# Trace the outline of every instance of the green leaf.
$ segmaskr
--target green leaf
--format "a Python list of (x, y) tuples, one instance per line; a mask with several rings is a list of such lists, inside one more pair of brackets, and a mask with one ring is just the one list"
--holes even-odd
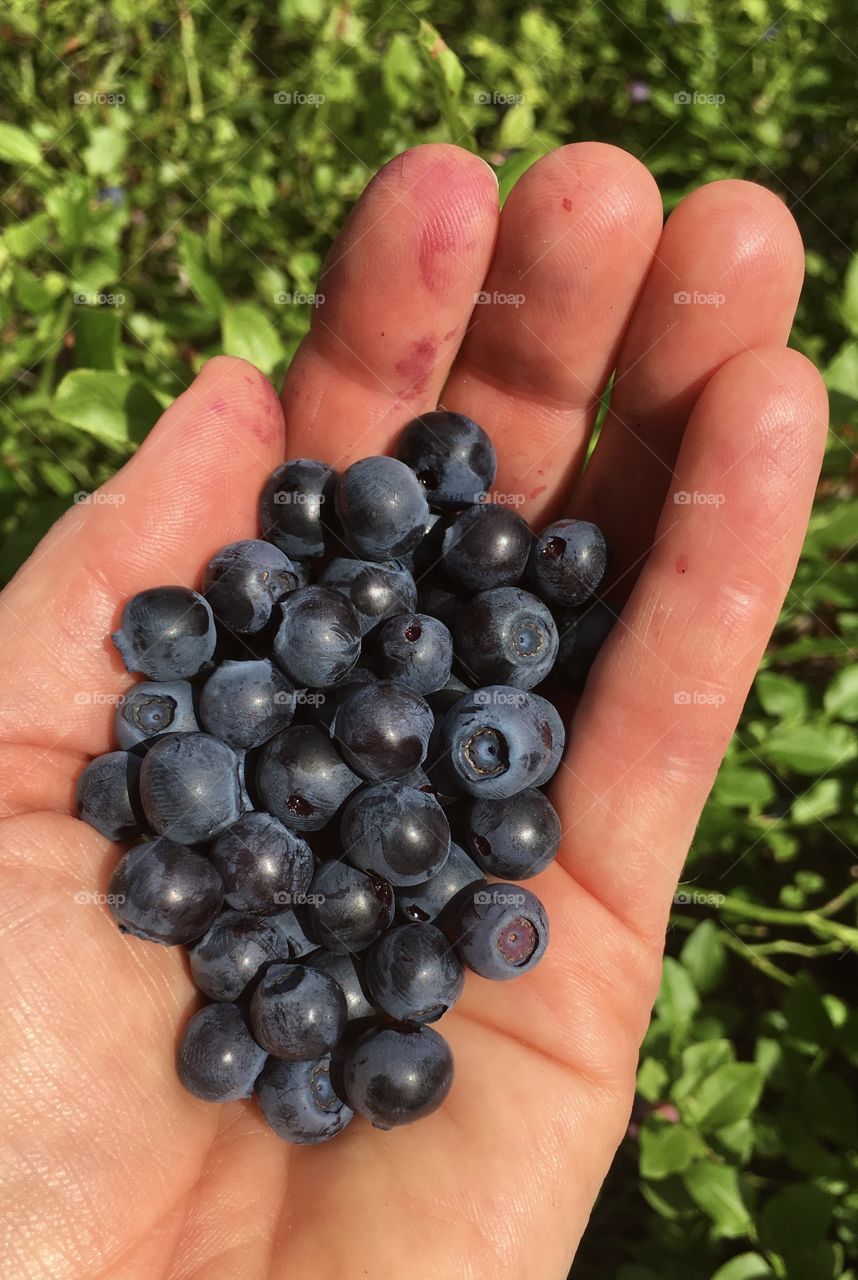
[(855, 735), (844, 725), (815, 725), (807, 724), (791, 728), (783, 727), (777, 728), (761, 746), (760, 753), (768, 762), (777, 767), (803, 775), (813, 775), (827, 772), (854, 759), (858, 751)]
[(774, 1275), (764, 1257), (757, 1253), (748, 1252), (736, 1256), (722, 1266), (712, 1275), (711, 1280), (767, 1280)]
[(718, 1129), (712, 1137), (712, 1141), (718, 1149), (735, 1156), (741, 1165), (747, 1163), (753, 1153), (754, 1145), (754, 1125), (752, 1119), (743, 1119), (731, 1125)]
[(5, 123), (0, 123), (0, 161), (13, 165), (17, 165), (33, 167), (41, 164), (43, 159), (41, 148), (32, 134), (17, 126)]
[(826, 689), (823, 700), (826, 711), (840, 719), (849, 722), (858, 721), (858, 664), (850, 664), (842, 668), (833, 678)]
[(810, 974), (803, 972), (798, 974), (784, 997), (784, 1012), (786, 1016), (788, 1035), (802, 1046), (805, 1051), (815, 1055), (819, 1047), (826, 1047), (833, 1042), (835, 1031), (820, 991)]
[(675, 1042), (682, 1038), (699, 1006), (699, 998), (689, 975), (679, 962), (669, 956), (664, 959), (662, 979), (659, 993), (655, 1003), (655, 1009), (658, 1016), (670, 1029)]
[(806, 688), (791, 677), (770, 671), (762, 671), (756, 677), (754, 687), (761, 705), (766, 713), (780, 719), (789, 718), (800, 718), (806, 714), (808, 707), (808, 696)]
[(841, 303), (841, 315), (845, 326), (853, 336), (858, 336), (858, 254), (854, 254), (850, 260), (845, 273)]
[(285, 351), (276, 327), (262, 309), (253, 303), (244, 302), (227, 305), (222, 316), (222, 340), (224, 353), (244, 358), (254, 364), (269, 376), (278, 362), (284, 358)]
[(88, 146), (83, 150), (83, 158), (87, 169), (93, 176), (112, 176), (120, 171), (127, 147), (127, 132), (123, 129), (112, 124), (111, 126), (97, 126), (91, 132)]
[(502, 147), (523, 147), (531, 140), (534, 129), (534, 115), (533, 110), (529, 103), (521, 102), (510, 107), (505, 113), (501, 122), (499, 134), (499, 140)]
[(499, 195), (501, 206), (505, 201), (511, 190), (526, 171), (542, 156), (545, 152), (532, 150), (517, 150), (505, 160), (496, 171), (499, 183)]
[(711, 1220), (719, 1236), (730, 1238), (748, 1234), (751, 1228), (751, 1219), (740, 1189), (739, 1175), (736, 1169), (728, 1165), (705, 1160), (691, 1166), (683, 1175), (683, 1181), (691, 1197)]
[(680, 954), (680, 961), (690, 974), (698, 991), (704, 995), (718, 987), (723, 977), (726, 967), (726, 950), (718, 927), (712, 920), (705, 920), (692, 931), (682, 948)]
[(771, 777), (764, 769), (747, 764), (740, 764), (725, 762), (721, 767), (715, 781), (712, 793), (717, 802), (731, 809), (746, 809), (752, 812), (759, 812), (774, 799), (775, 788)]
[(75, 344), (73, 349), (74, 365), (79, 368), (107, 370), (115, 370), (120, 326), (120, 319), (114, 308), (105, 307), (82, 307), (77, 308), (74, 325)]
[(837, 813), (841, 806), (841, 783), (839, 779), (831, 778), (824, 778), (810, 787), (794, 801), (790, 814), (792, 822), (797, 825), (812, 825)]
[(110, 445), (125, 445), (131, 440), (140, 440), (161, 414), (160, 406), (148, 390), (133, 378), (116, 373), (79, 369), (67, 374), (58, 387), (52, 402), (52, 411), (59, 420), (71, 424)]
[(678, 1104), (684, 1098), (695, 1092), (703, 1081), (719, 1068), (735, 1060), (735, 1051), (732, 1044), (729, 1040), (719, 1038), (700, 1041), (683, 1049), (681, 1057), (682, 1068), (681, 1073), (672, 1090), (672, 1097)]
[(216, 315), (220, 315), (226, 307), (226, 298), (208, 264), (203, 237), (183, 227), (179, 231), (178, 255), (187, 277), (189, 286), (196, 296), (209, 311)]
[(815, 1184), (805, 1183), (785, 1187), (770, 1198), (763, 1207), (759, 1220), (760, 1240), (765, 1247), (783, 1254), (815, 1247), (824, 1241), (831, 1220), (833, 1205), (831, 1196)]
[(754, 1063), (735, 1062), (721, 1066), (703, 1081), (696, 1092), (684, 1098), (681, 1110), (683, 1116), (692, 1126), (707, 1130), (715, 1130), (732, 1125), (750, 1115), (756, 1106), (762, 1091), (763, 1079), (761, 1069)]
[(458, 98), (464, 83), (465, 73), (461, 63), (456, 55), (448, 46), (434, 26), (421, 18), (419, 36), (419, 46), (432, 65), (438, 69), (442, 82), (451, 98)]
[(703, 1147), (699, 1136), (680, 1124), (661, 1124), (656, 1127), (645, 1126), (640, 1133), (640, 1171), (642, 1176), (654, 1180), (661, 1179), (671, 1174), (683, 1172), (702, 1153)]
[(44, 247), (50, 232), (50, 218), (46, 212), (40, 212), (8, 227), (3, 233), (0, 242), (12, 256), (22, 261), (26, 259), (39, 249)]
[(665, 1093), (668, 1081), (668, 1074), (664, 1065), (657, 1058), (649, 1057), (643, 1060), (637, 1072), (637, 1091), (646, 1101), (657, 1102), (661, 1100)]

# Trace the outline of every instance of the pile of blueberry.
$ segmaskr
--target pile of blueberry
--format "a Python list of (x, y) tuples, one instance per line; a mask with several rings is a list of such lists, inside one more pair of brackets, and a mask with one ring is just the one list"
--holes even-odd
[(339, 475), (321, 461), (288, 461), (269, 477), (259, 501), (263, 539), (235, 542), (213, 555), (199, 592), (178, 585), (147, 589), (126, 602), (114, 640), (128, 670), (144, 675), (115, 710), (116, 750), (91, 761), (77, 784), (77, 813), (112, 841), (136, 841), (112, 874), (108, 900), (122, 931), (156, 943), (187, 946), (194, 981), (210, 1002), (190, 1019), (178, 1052), (178, 1076), (194, 1095), (217, 1103), (256, 1095), (267, 1122), (289, 1142), (317, 1143), (337, 1135), (358, 1112), (385, 1129), (435, 1111), (452, 1087), (453, 1061), (447, 1042), (432, 1026), (462, 994), (465, 968), (489, 979), (509, 979), (533, 970), (548, 945), (548, 921), (541, 901), (518, 882), (541, 872), (555, 858), (560, 838), (559, 818), (542, 790), (558, 767), (564, 745), (563, 721), (545, 689), (579, 689), (615, 614), (593, 595), (605, 573), (605, 540), (593, 523), (560, 519), (536, 536), (510, 505), (486, 500), (497, 470), (493, 446), (483, 429), (463, 415), (438, 410), (413, 420), (402, 432), (397, 457), (365, 457)]

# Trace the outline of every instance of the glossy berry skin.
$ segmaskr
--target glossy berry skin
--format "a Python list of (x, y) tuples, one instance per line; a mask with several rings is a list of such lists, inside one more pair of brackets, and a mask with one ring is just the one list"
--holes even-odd
[(143, 761), (140, 776), (141, 803), (148, 823), (158, 834), (180, 843), (192, 844), (206, 841), (238, 820), (241, 810), (239, 763), (234, 750), (209, 734), (188, 733), (163, 735), (153, 743)]
[(438, 769), (453, 791), (476, 797), (503, 798), (538, 784), (547, 769), (556, 767), (554, 760), (557, 744), (552, 724), (539, 700), (528, 692), (501, 684), (478, 689), (462, 697), (442, 718), (437, 737), (438, 752), (442, 759)]
[(139, 786), (140, 758), (123, 751), (115, 751), (96, 757), (85, 768), (78, 779), (75, 796), (75, 809), (77, 816), (112, 841), (126, 841), (136, 839), (142, 832), (142, 812), (139, 803)]
[(215, 1003), (200, 1009), (187, 1023), (177, 1054), (177, 1069), (180, 1081), (189, 1092), (206, 1101), (222, 1103), (250, 1097), (256, 1081), (266, 1062), (266, 1052), (254, 1041), (247, 1028), (241, 1011), (232, 1003)]
[(492, 800), (477, 800), (468, 806), (466, 821), (468, 847), (475, 862), (488, 875), (502, 879), (521, 880), (537, 875), (553, 861), (558, 850), (561, 834), (561, 825), (557, 813), (543, 792), (530, 788), (511, 798)]
[(534, 589), (544, 601), (552, 605), (569, 606), (580, 604), (594, 594), (604, 575), (607, 562), (607, 551), (604, 537), (596, 525), (586, 521), (566, 519), (555, 522), (544, 529), (538, 536), (532, 548), (528, 564), (528, 575)]
[(314, 691), (313, 701), (307, 703), (309, 716), (312, 722), (330, 732), (330, 726), (338, 708), (356, 689), (365, 684), (374, 683), (378, 677), (366, 667), (358, 664), (345, 680), (335, 687), (322, 691)]
[(383, 878), (357, 869), (344, 862), (332, 860), (321, 864), (311, 885), (307, 914), (309, 930), (320, 945), (337, 952), (351, 954), (364, 950), (389, 926), (393, 918), (394, 904), (392, 887)]
[(476, 890), (466, 898), (449, 933), (462, 963), (482, 977), (497, 980), (508, 980), (530, 972), (540, 961), (548, 944), (549, 930), (547, 912), (537, 896), (519, 884), (496, 882)]
[(452, 1054), (448, 1044), (433, 1028), (424, 1025), (407, 1024), (370, 1030), (348, 1052), (344, 1066), (344, 1086), (349, 1105), (372, 1122), (375, 1127), (385, 1130), (423, 1118), (437, 1109), (447, 1097), (453, 1082), (454, 1066)]
[(582, 692), (590, 670), (603, 645), (618, 619), (620, 607), (600, 599), (590, 601), (577, 608), (556, 610), (555, 615), (560, 641), (558, 656), (553, 673), (567, 689), (578, 694)]
[(290, 682), (280, 669), (266, 658), (246, 661), (227, 660), (220, 663), (205, 682), (199, 696), (199, 714), (203, 729), (237, 750), (244, 750), (261, 744), (291, 723), (295, 706), (295, 693)]
[(221, 875), (226, 903), (239, 911), (269, 913), (277, 911), (296, 900), (300, 901), (308, 889), (315, 870), (313, 854), (306, 842), (272, 815), (262, 812), (251, 812), (246, 814), (214, 840), (209, 850), (209, 856)]
[(280, 605), (282, 619), (274, 641), (274, 655), (279, 665), (298, 687), (327, 688), (345, 679), (358, 661), (361, 651), (361, 640), (359, 618), (351, 603), (339, 592), (320, 586), (308, 586), (293, 593)]
[(388, 930), (373, 946), (367, 958), (366, 979), (374, 1002), (386, 1013), (399, 1022), (428, 1023), (436, 1021), (459, 1001), (464, 985), (464, 970), (442, 931), (431, 924), (407, 923)]
[(424, 487), (430, 505), (437, 510), (455, 509), (474, 503), (491, 487), (496, 475), (496, 457), (494, 447), (486, 432), (475, 422), (464, 415), (445, 410), (437, 410), (413, 419), (402, 431), (397, 446), (397, 457), (414, 470)]
[(181, 586), (165, 586), (146, 590), (129, 599), (123, 608), (119, 629), (111, 635), (128, 671), (138, 671), (154, 680), (172, 681), (196, 675), (215, 652), (216, 636), (214, 617), (209, 603), (195, 591)]
[(299, 831), (313, 831), (322, 828), (336, 812), (349, 795), (360, 783), (360, 777), (347, 765), (326, 733), (314, 726), (292, 726), (278, 734), (262, 747), (256, 769), (256, 788), (263, 807), (291, 829)]
[(194, 703), (192, 685), (186, 681), (143, 681), (132, 687), (122, 698), (116, 709), (114, 717), (114, 732), (118, 746), (125, 750), (165, 733), (198, 732), (199, 728)]
[(319, 970), (337, 981), (346, 997), (348, 1022), (357, 1022), (374, 1016), (375, 1011), (367, 996), (364, 986), (363, 966), (353, 955), (331, 951), (325, 948), (319, 948), (304, 958), (302, 962), (308, 966)]
[(124, 855), (115, 869), (108, 888), (111, 910), (122, 931), (149, 941), (170, 945), (193, 942), (208, 930), (219, 912), (222, 901), (222, 885), (217, 871), (202, 854), (161, 837), (135, 846)]
[(442, 567), (450, 578), (472, 591), (483, 591), (517, 583), (525, 571), (533, 537), (530, 528), (520, 516), (508, 507), (484, 502), (468, 508), (455, 519), (444, 534), (442, 546)]
[(330, 561), (319, 576), (319, 584), (344, 594), (357, 611), (361, 635), (366, 635), (384, 619), (396, 614), (413, 611), (417, 603), (417, 589), (412, 575), (407, 568), (397, 561), (377, 563), (367, 560), (338, 557)]
[(188, 951), (194, 981), (201, 991), (213, 999), (229, 1001), (238, 999), (264, 966), (274, 961), (284, 961), (296, 958), (290, 943), (293, 912), (283, 912), (281, 917), (273, 914), (266, 916), (227, 909), (219, 915), (208, 930)]
[(422, 764), (425, 759), (434, 722), (431, 710), (422, 698), (404, 685), (389, 679), (361, 686), (340, 704), (331, 723), (331, 735), (347, 763), (366, 780), (378, 782), (402, 777)]
[(309, 1061), (289, 1062), (270, 1057), (256, 1084), (256, 1097), (265, 1120), (280, 1137), (293, 1144), (314, 1145), (327, 1141), (339, 1134), (353, 1118), (353, 1112), (337, 1095), (332, 1085), (330, 1054)]
[(322, 1056), (337, 1044), (345, 1028), (347, 1008), (344, 994), (338, 983), (326, 974), (298, 963), (274, 963), (265, 973), (254, 993), (250, 1008), (250, 1019), (254, 1037), (261, 1046), (276, 1057), (290, 1061), (304, 1061)]
[(313, 460), (299, 459), (284, 463), (274, 471), (264, 486), (260, 499), (259, 514), (263, 537), (290, 557), (302, 559), (320, 557), (325, 553), (329, 529), (336, 524), (334, 513), (334, 494), (336, 486), (336, 473), (329, 465)]
[(372, 650), (372, 666), (380, 677), (395, 680), (423, 696), (443, 688), (450, 676), (453, 656), (453, 640), (448, 628), (434, 617), (419, 613), (404, 613), (393, 617), (381, 624), (374, 636)]
[(455, 843), (451, 843), (449, 856), (441, 870), (427, 881), (395, 890), (397, 916), (405, 920), (426, 923), (443, 920), (455, 907), (460, 896), (470, 888), (485, 884), (482, 871), (463, 849)]
[(565, 725), (555, 705), (539, 695), (531, 693), (531, 705), (542, 726), (541, 731), (545, 740), (550, 742), (550, 747), (544, 764), (533, 783), (534, 787), (544, 787), (554, 775), (560, 764), (565, 746)]
[(340, 829), (343, 853), (357, 868), (378, 874), (396, 887), (420, 883), (440, 872), (448, 856), (450, 847), (450, 827), (444, 812), (434, 795), (397, 782), (389, 782), (359, 789), (352, 795), (343, 812)]
[(547, 677), (556, 659), (559, 641), (555, 622), (548, 608), (533, 594), (515, 587), (506, 587), (483, 592), (473, 597), (457, 612), (454, 630), (456, 653), (467, 675), (479, 684), (501, 683), (524, 689), (530, 689)]
[(288, 556), (270, 542), (247, 539), (230, 544), (220, 549), (207, 564), (203, 579), (203, 590), (218, 622), (228, 630), (242, 634), (254, 634), (263, 629), (270, 620), (275, 604), (299, 586), (299, 579)]
[(339, 478), (336, 491), (336, 508), (341, 522), (346, 543), (356, 556), (375, 561), (393, 560), (414, 550), (424, 535), (429, 515), (429, 510), (423, 488), (412, 470), (397, 459), (385, 456), (373, 456), (355, 462)]

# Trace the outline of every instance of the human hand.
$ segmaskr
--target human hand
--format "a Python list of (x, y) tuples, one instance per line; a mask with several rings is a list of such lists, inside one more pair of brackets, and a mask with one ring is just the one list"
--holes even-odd
[[(0, 1108), (7, 1140), (4, 1209), (9, 1274), (25, 1277), (337, 1277), (563, 1277), (629, 1116), (638, 1050), (657, 988), (667, 913), (693, 831), (794, 570), (820, 465), (827, 414), (821, 380), (806, 359), (784, 347), (801, 283), (803, 250), (789, 211), (770, 193), (747, 182), (717, 182), (686, 197), (663, 231), (660, 194), (638, 161), (608, 145), (569, 145), (538, 162), (516, 186), (499, 220), (495, 178), (477, 158), (452, 146), (422, 146), (391, 161), (371, 183), (332, 250), (319, 290), (326, 296), (287, 377), (282, 402), (249, 364), (213, 359), (96, 500), (77, 506), (54, 527), (3, 595), (0, 646), (3, 900), (0, 957), (6, 977)], [(627, 600), (574, 715), (567, 754), (550, 792), (566, 833), (557, 863), (532, 883), (551, 913), (552, 941), (540, 968), (519, 983), (489, 984), (473, 976), (443, 1028), (456, 1056), (457, 1077), (445, 1106), (421, 1124), (382, 1134), (357, 1121), (329, 1146), (291, 1149), (269, 1131), (253, 1105), (206, 1106), (182, 1091), (172, 1054), (195, 998), (183, 953), (122, 937), (92, 894), (106, 887), (117, 850), (71, 815), (74, 782), (87, 758), (110, 749), (111, 702), (132, 684), (108, 638), (125, 598), (164, 581), (196, 585), (202, 565), (219, 545), (254, 534), (258, 489), (282, 456), (320, 457), (338, 466), (389, 448), (401, 424), (439, 401), (484, 423), (499, 452), (498, 495), (526, 499), (519, 509), (536, 527), (566, 510), (599, 523), (612, 550), (612, 594)], [(610, 413), (585, 474), (580, 474), (600, 395), (616, 368)]]

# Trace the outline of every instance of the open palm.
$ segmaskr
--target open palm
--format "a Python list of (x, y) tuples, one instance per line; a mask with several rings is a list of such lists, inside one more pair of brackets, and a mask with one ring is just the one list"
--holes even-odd
[[(717, 182), (686, 197), (663, 229), (659, 191), (641, 163), (609, 145), (568, 145), (531, 167), (499, 214), (496, 181), (482, 161), (452, 146), (426, 145), (395, 158), (371, 182), (333, 249), (318, 289), (324, 295), (278, 399), (262, 376), (242, 360), (216, 358), (166, 413), (133, 460), (93, 499), (65, 515), (0, 598), (0, 787), (2, 791), (0, 933), (5, 1015), (0, 1042), (6, 1272), (19, 1277), (327, 1278), (563, 1277), (629, 1116), (638, 1048), (657, 987), (667, 910), (696, 822), (794, 569), (814, 489), (827, 417), (820, 377), (785, 344), (802, 279), (802, 246), (790, 214), (773, 195), (747, 182)], [(358, 1119), (331, 1145), (291, 1149), (267, 1129), (252, 1103), (213, 1107), (184, 1094), (174, 1074), (174, 1046), (196, 999), (183, 953), (121, 936), (98, 898), (117, 859), (116, 849), (70, 814), (74, 781), (88, 758), (111, 748), (112, 699), (132, 683), (108, 639), (125, 597), (164, 581), (196, 585), (203, 563), (220, 544), (255, 533), (257, 495), (265, 475), (285, 456), (316, 456), (337, 465), (388, 449), (402, 423), (439, 402), (483, 422), (498, 446), (498, 500), (522, 498), (531, 524), (567, 510), (601, 524), (612, 551), (612, 593), (627, 603), (572, 719), (569, 748), (550, 792), (565, 829), (558, 862), (532, 883), (551, 913), (552, 943), (539, 969), (517, 983), (492, 984), (471, 975), (463, 999), (442, 1025), (456, 1055), (457, 1077), (445, 1107), (420, 1124), (382, 1134)], [(600, 397), (614, 371), (611, 410), (586, 471), (581, 470)]]

